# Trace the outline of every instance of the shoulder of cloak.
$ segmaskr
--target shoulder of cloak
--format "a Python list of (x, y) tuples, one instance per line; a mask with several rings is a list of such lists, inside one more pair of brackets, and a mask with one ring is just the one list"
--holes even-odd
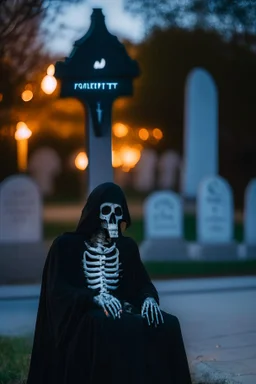
[(56, 238), (54, 240), (49, 250), (47, 260), (48, 258), (48, 262), (54, 258), (58, 258), (60, 257), (62, 258), (71, 253), (75, 250), (80, 249), (84, 246), (84, 241), (85, 239), (83, 235), (78, 233), (72, 232), (67, 232), (60, 235)]
[(72, 245), (83, 242), (85, 239), (83, 234), (75, 232), (66, 232), (56, 237), (52, 244), (51, 245), (64, 247), (72, 244)]
[(136, 242), (133, 238), (125, 236), (123, 236), (120, 238), (120, 242), (121, 240), (125, 245), (129, 247), (129, 246), (135, 248), (133, 247), (138, 248), (138, 246)]

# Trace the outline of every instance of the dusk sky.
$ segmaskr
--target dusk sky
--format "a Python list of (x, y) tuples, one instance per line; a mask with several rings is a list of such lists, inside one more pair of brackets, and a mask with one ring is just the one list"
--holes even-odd
[(106, 24), (110, 32), (117, 35), (120, 38), (128, 38), (134, 42), (141, 40), (143, 36), (143, 25), (142, 21), (138, 16), (137, 18), (124, 11), (123, 0), (86, 0), (79, 5), (67, 6), (64, 13), (58, 17), (54, 25), (61, 23), (65, 24), (66, 28), (60, 32), (61, 31), (56, 31), (56, 38), (51, 40), (47, 45), (48, 48), (51, 52), (59, 54), (69, 54), (72, 48), (73, 42), (81, 37), (87, 30), (90, 24), (90, 17), (93, 7), (101, 7), (105, 16)]

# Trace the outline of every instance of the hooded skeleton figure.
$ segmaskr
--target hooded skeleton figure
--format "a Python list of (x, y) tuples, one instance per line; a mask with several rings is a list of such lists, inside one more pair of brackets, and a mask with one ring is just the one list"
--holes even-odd
[(141, 261), (138, 247), (134, 239), (122, 235), (121, 226), (123, 222), (129, 227), (131, 221), (126, 201), (122, 189), (112, 183), (105, 183), (98, 186), (90, 195), (84, 208), (76, 231), (64, 233), (55, 239), (49, 251), (44, 267), (34, 340), (27, 384), (101, 384), (103, 379), (105, 384), (134, 384), (164, 382), (176, 384), (191, 384), (190, 374), (178, 319), (174, 316), (159, 309), (159, 299), (157, 291), (150, 279)]
[[(77, 232), (87, 233), (88, 241), (85, 241), (86, 249), (83, 255), (83, 267), (89, 289), (99, 289), (99, 294), (93, 298), (95, 303), (103, 309), (105, 314), (114, 318), (120, 318), (122, 311), (132, 312), (132, 308), (131, 304), (125, 301), (123, 303), (111, 294), (118, 287), (121, 274), (119, 258), (119, 252), (116, 246), (115, 240), (121, 235), (121, 223), (125, 221), (126, 227), (130, 226), (131, 222), (130, 216), (126, 200), (122, 190), (119, 186), (113, 183), (105, 183), (100, 185), (91, 193), (83, 210), (82, 215), (77, 228)], [(146, 297), (141, 308), (141, 316), (147, 319), (147, 325), (153, 325), (157, 326), (164, 322), (160, 309), (156, 300), (152, 297)]]

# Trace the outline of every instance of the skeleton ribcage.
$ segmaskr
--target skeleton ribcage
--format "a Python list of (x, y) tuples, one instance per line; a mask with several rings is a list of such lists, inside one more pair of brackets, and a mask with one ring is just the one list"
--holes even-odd
[(97, 246), (91, 246), (85, 242), (87, 248), (83, 255), (83, 267), (87, 282), (88, 287), (92, 289), (99, 289), (100, 293), (107, 293), (114, 290), (118, 287), (119, 279), (120, 268), (119, 257), (119, 252), (115, 244), (110, 247), (106, 247), (102, 244), (98, 244)]

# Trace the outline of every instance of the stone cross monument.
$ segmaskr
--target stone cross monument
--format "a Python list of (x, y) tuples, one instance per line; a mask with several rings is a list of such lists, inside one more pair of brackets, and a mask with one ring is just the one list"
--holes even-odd
[(111, 125), (112, 105), (115, 99), (121, 96), (128, 96), (133, 94), (133, 79), (139, 75), (139, 68), (137, 62), (131, 59), (128, 55), (123, 44), (122, 45), (115, 35), (110, 34), (106, 27), (103, 14), (101, 8), (94, 8), (91, 18), (91, 24), (87, 33), (79, 40), (75, 42), (73, 50), (70, 55), (65, 61), (56, 63), (56, 77), (61, 80), (61, 88), (60, 97), (72, 97), (77, 99), (82, 103), (86, 110), (86, 128), (87, 148), (89, 160), (89, 192), (93, 189), (100, 183), (113, 180), (111, 133)]

